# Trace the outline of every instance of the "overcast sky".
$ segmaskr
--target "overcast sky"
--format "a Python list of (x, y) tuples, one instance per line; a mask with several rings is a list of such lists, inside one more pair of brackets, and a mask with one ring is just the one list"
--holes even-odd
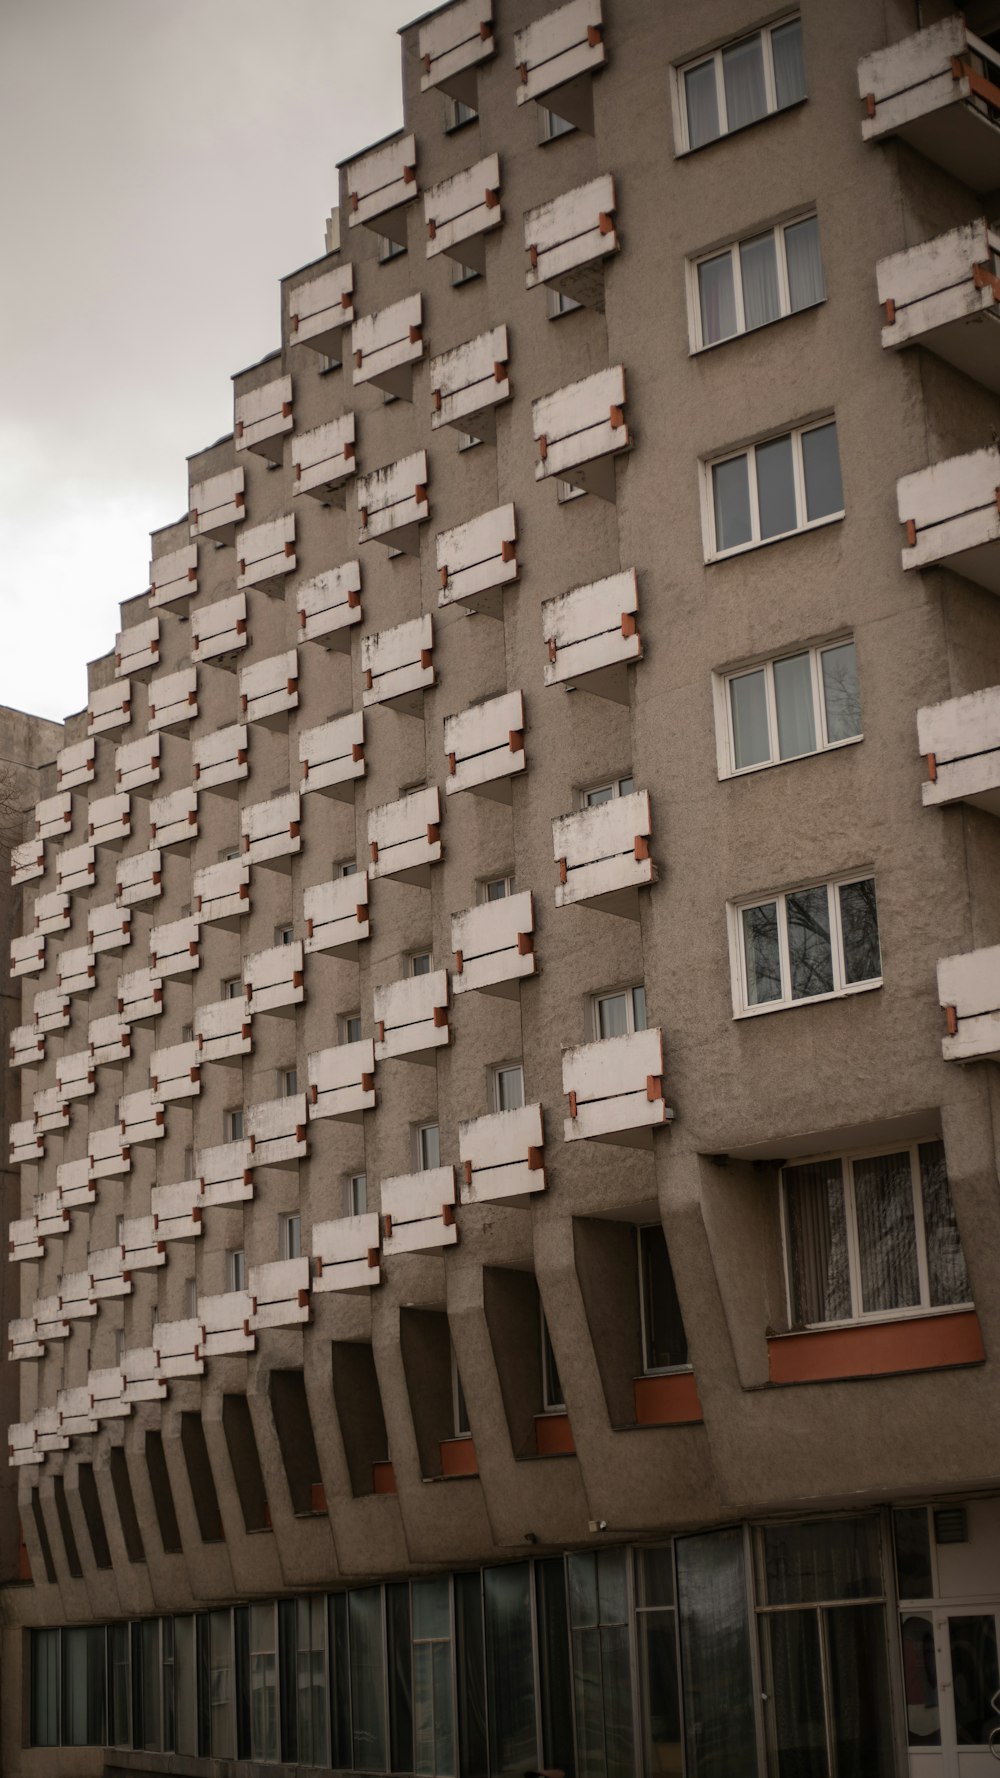
[(323, 253), (325, 219), (336, 199), (335, 164), (401, 123), (398, 27), (428, 8), (430, 0), (21, 0), (0, 0), (0, 702), (61, 719), (86, 703), (85, 662), (113, 645), (118, 603), (148, 586), (149, 532), (187, 509), (186, 456), (232, 429), (231, 375), (279, 345), (279, 277)]

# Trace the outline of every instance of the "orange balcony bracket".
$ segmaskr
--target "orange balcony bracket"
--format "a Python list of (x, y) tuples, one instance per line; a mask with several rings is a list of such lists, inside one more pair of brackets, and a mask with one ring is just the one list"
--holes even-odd
[(515, 753), (519, 752), (523, 749), (524, 741), (523, 732), (516, 730), (510, 730), (508, 734), (508, 747), (510, 752)]
[(994, 107), (1000, 109), (1000, 88), (973, 69), (969, 64), (963, 62), (958, 58), (951, 58), (951, 69), (953, 78), (957, 80), (965, 79), (969, 82), (970, 91)]
[(422, 327), (418, 324), (411, 324), (408, 329), (408, 339), (410, 344), (420, 343), (422, 340)]
[(438, 823), (427, 823), (427, 844), (432, 845), (440, 842), (440, 828)]
[(536, 245), (532, 244), (528, 248), (530, 261), (532, 269), (536, 269), (538, 264), (538, 251)]
[(352, 211), (355, 212), (359, 209), (359, 205), (360, 201), (357, 193), (352, 191), (350, 194), (350, 202)]
[(386, 1237), (391, 1237), (392, 1231), (392, 1219), (391, 1215), (386, 1214), (382, 1216), (383, 1228), (383, 1232)]
[(484, 41), (489, 40), (493, 35), (493, 27), (492, 20), (484, 20), (480, 22), (479, 29), (480, 38)]
[(442, 398), (440, 389), (433, 390), (433, 403), (435, 412), (440, 412), (442, 407)]
[(917, 530), (915, 521), (911, 519), (905, 521), (905, 526), (907, 545), (911, 548), (915, 547), (917, 539)]
[(992, 291), (995, 300), (1000, 300), (1000, 279), (991, 270), (989, 266), (977, 264), (973, 268), (973, 275), (974, 287), (979, 289), (988, 288)]
[(547, 460), (548, 450), (548, 442), (547, 435), (541, 434), (538, 440), (539, 457), (543, 461)]
[(529, 1171), (540, 1171), (544, 1170), (544, 1154), (541, 1148), (534, 1146), (528, 1146), (527, 1163)]
[(471, 1160), (467, 1159), (463, 1161), (463, 1175), (465, 1186), (471, 1186), (473, 1182), (473, 1168)]
[(281, 403), (281, 413), (283, 418), (291, 417), (292, 413), (292, 404), (289, 400)]
[(558, 860), (559, 872), (559, 880), (561, 884), (566, 884), (568, 880), (568, 873), (567, 862), (564, 856)]
[(414, 497), (417, 504), (425, 504), (427, 500), (427, 488), (426, 484), (415, 484), (414, 493)]
[(642, 835), (636, 835), (634, 843), (634, 856), (637, 861), (643, 861), (648, 859), (650, 855), (648, 839)]
[(464, 970), (464, 958), (462, 950), (454, 952), (454, 973), (458, 974), (462, 974)]
[(528, 85), (528, 71), (527, 64), (523, 62), (518, 65), (518, 73), (520, 84)]
[(534, 943), (533, 934), (518, 932), (516, 940), (516, 946), (518, 955), (523, 956), (532, 954), (534, 950)]
[(441, 1209), (441, 1215), (442, 1221), (445, 1226), (450, 1227), (455, 1225), (455, 1206), (451, 1204), (444, 1204)]
[(558, 656), (558, 645), (555, 637), (550, 637), (547, 644), (548, 650), (548, 656), (550, 663), (556, 663)]
[(945, 1009), (947, 1031), (949, 1035), (953, 1036), (957, 1035), (958, 1029), (958, 1019), (956, 1007), (953, 1005), (947, 1005)]
[(446, 1007), (437, 1006), (433, 1010), (433, 1024), (435, 1028), (446, 1028), (448, 1024), (448, 1011)]
[(610, 408), (610, 424), (615, 429), (620, 429), (624, 424), (624, 418), (623, 409), (619, 406), (613, 404)]
[(867, 93), (864, 101), (866, 109), (866, 113), (869, 118), (874, 118), (876, 114), (876, 102), (873, 94)]
[(504, 563), (509, 563), (516, 560), (516, 552), (514, 543), (509, 541), (504, 541), (501, 545), (501, 561)]
[(599, 212), (598, 225), (600, 234), (609, 234), (614, 232), (614, 217), (612, 213), (603, 212)]
[(506, 379), (507, 373), (506, 364), (494, 360), (493, 371), (494, 381), (500, 383)]
[(662, 1077), (651, 1075), (646, 1077), (646, 1094), (648, 1102), (654, 1102), (659, 1099), (663, 1098), (663, 1084)]
[(376, 1038), (379, 1043), (385, 1042), (385, 1028), (384, 1021), (379, 1020), (376, 1024)]
[(378, 1247), (367, 1249), (367, 1264), (370, 1269), (374, 1269), (379, 1266), (380, 1258), (380, 1251)]
[(884, 305), (886, 317), (886, 321), (889, 326), (894, 324), (896, 313), (896, 306), (893, 299), (887, 298)]
[(449, 775), (456, 775), (457, 769), (456, 756), (454, 752), (448, 752), (447, 759), (448, 771)]
[(374, 840), (370, 842), (370, 849), (371, 861), (374, 863), (378, 861), (379, 853), (378, 843)]
[(491, 209), (500, 205), (500, 195), (498, 191), (491, 188), (486, 188), (484, 195), (484, 204), (487, 209)]
[(429, 53), (425, 52), (422, 58), (422, 63), (425, 74), (430, 74), (432, 66), (432, 59)]
[(432, 651), (429, 649), (421, 649), (420, 654), (420, 666), (424, 671), (432, 667)]
[(575, 1090), (571, 1090), (568, 1094), (569, 1114), (571, 1119), (576, 1119), (578, 1114), (577, 1097)]
[(416, 179), (416, 166), (404, 166), (403, 173), (403, 179), (405, 183), (414, 183)]
[(587, 30), (587, 41), (589, 47), (597, 47), (603, 40), (603, 30), (601, 25), (588, 25)]
[(359, 508), (359, 517), (362, 528), (367, 528), (369, 515), (369, 510), (366, 505)]
[(449, 574), (448, 568), (446, 566), (442, 566), (439, 571), (441, 585), (442, 589), (447, 589)]
[(930, 752), (926, 757), (927, 761), (928, 777), (932, 783), (937, 781), (938, 773), (936, 755)]
[(637, 621), (634, 613), (626, 612), (621, 613), (621, 633), (623, 637), (628, 638), (637, 634)]

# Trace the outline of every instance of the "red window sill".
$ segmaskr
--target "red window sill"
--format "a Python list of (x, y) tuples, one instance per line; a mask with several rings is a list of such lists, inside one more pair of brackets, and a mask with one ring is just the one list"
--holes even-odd
[(668, 1425), (698, 1423), (703, 1421), (703, 1413), (693, 1372), (679, 1372), (674, 1374), (644, 1376), (634, 1380), (634, 1399), (636, 1423), (640, 1425)]
[(979, 1364), (986, 1360), (978, 1319), (973, 1309), (951, 1313), (772, 1336), (768, 1340), (770, 1382), (777, 1385), (892, 1375)]

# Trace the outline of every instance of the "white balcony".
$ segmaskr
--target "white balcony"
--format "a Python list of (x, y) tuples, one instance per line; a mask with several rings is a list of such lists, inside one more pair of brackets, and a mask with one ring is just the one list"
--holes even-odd
[(190, 973), (200, 968), (200, 931), (198, 919), (191, 915), (182, 919), (151, 928), (149, 940), (150, 967), (160, 978)]
[(303, 897), (303, 909), (306, 927), (305, 954), (321, 952), (342, 957), (357, 957), (361, 943), (370, 937), (368, 906), (368, 871), (358, 871), (344, 877), (306, 888)]
[(455, 1183), (453, 1167), (439, 1168), (383, 1180), (381, 1187), (383, 1250), (385, 1256), (452, 1245), (458, 1241), (458, 1231), (455, 1220)]
[(295, 515), (289, 514), (245, 530), (241, 534), (237, 550), (238, 565), (237, 586), (242, 589), (260, 585), (275, 597), (283, 597), (283, 588), (280, 583), (284, 576), (295, 571), (297, 564), (295, 549)]
[(45, 966), (46, 938), (44, 934), (32, 932), (13, 938), (10, 942), (10, 960), (9, 975), (14, 979), (42, 972)]
[(1000, 595), (1000, 446), (994, 444), (966, 455), (951, 458), (898, 480), (897, 501), (900, 521), (905, 527), (907, 540), (901, 556), (906, 569), (946, 568)]
[(197, 668), (193, 666), (151, 680), (149, 695), (149, 728), (151, 732), (183, 729), (199, 715), (197, 688)]
[(62, 1432), (68, 1438), (93, 1435), (98, 1429), (98, 1419), (92, 1408), (90, 1388), (87, 1384), (73, 1388), (59, 1391), (56, 1398), (56, 1407)]
[(540, 1103), (482, 1117), (459, 1125), (459, 1149), (462, 1168), (461, 1203), (468, 1204), (520, 1199), (545, 1189), (543, 1112)]
[(356, 474), (355, 419), (354, 413), (347, 413), (339, 418), (307, 432), (297, 433), (292, 442), (293, 495), (308, 494), (326, 504), (345, 505), (346, 483)]
[(88, 837), (92, 845), (118, 849), (131, 834), (131, 800), (128, 792), (119, 792), (91, 801), (88, 807)]
[(203, 1334), (203, 1353), (206, 1358), (251, 1351), (255, 1348), (256, 1338), (252, 1328), (253, 1300), (248, 1291), (234, 1291), (198, 1299), (198, 1314)]
[(195, 1151), (195, 1169), (200, 1184), (203, 1207), (209, 1208), (246, 1201), (253, 1197), (253, 1178), (251, 1166), (251, 1150), (249, 1138)]
[(433, 660), (433, 619), (430, 613), (424, 613), (418, 618), (390, 629), (372, 633), (362, 638), (361, 662), (364, 678), (363, 704), (366, 709), (377, 704), (389, 705), (406, 713), (419, 716), (423, 709), (423, 693), (435, 684)]
[(124, 1219), (122, 1234), (125, 1268), (130, 1271), (156, 1269), (166, 1263), (165, 1241), (159, 1236), (154, 1215)]
[(506, 325), (500, 325), (432, 359), (430, 363), (430, 382), (433, 403), (432, 430), (451, 425), (465, 434), (492, 441), (496, 439), (496, 408), (512, 397), (508, 373), (509, 350)]
[(156, 1322), (153, 1331), (153, 1345), (156, 1355), (156, 1367), (160, 1379), (165, 1381), (173, 1378), (201, 1376), (204, 1371), (204, 1333), (201, 1320), (196, 1317), (181, 1320)]
[(477, 67), (494, 54), (496, 47), (493, 28), (493, 0), (458, 0), (458, 2), (430, 16), (420, 28), (419, 49), (422, 65), (421, 92), (438, 88), (475, 109), (477, 105)]
[(37, 1130), (33, 1118), (11, 1122), (9, 1129), (9, 1161), (11, 1166), (40, 1162), (44, 1159), (45, 1146), (43, 1134)]
[(262, 864), (286, 872), (290, 871), (292, 857), (301, 851), (300, 823), (301, 819), (300, 795), (296, 790), (264, 802), (247, 806), (240, 811), (241, 838), (244, 860), (249, 865)]
[(439, 606), (460, 605), (498, 619), (502, 617), (502, 588), (517, 581), (519, 570), (516, 551), (516, 518), (513, 503), (483, 514), (452, 529), (438, 533), (435, 540), (438, 572), (440, 577)]
[(132, 1283), (130, 1275), (125, 1267), (122, 1245), (116, 1244), (107, 1248), (88, 1252), (87, 1265), (91, 1281), (91, 1301), (95, 1302), (130, 1295), (132, 1291)]
[(408, 554), (419, 554), (419, 525), (429, 519), (430, 513), (427, 494), (428, 472), (426, 452), (419, 451), (357, 479), (357, 501), (360, 527), (358, 539), (362, 542), (375, 540)]
[(599, 1040), (562, 1053), (562, 1078), (569, 1114), (564, 1123), (564, 1140), (597, 1139), (628, 1146), (651, 1147), (654, 1130), (669, 1125), (674, 1115), (664, 1100), (662, 1033), (657, 1027), (621, 1036)]
[(444, 720), (444, 747), (448, 763), (447, 795), (471, 791), (493, 800), (510, 804), (512, 798), (511, 779), (526, 769), (523, 697), (520, 691), (505, 693)]
[(73, 797), (69, 791), (61, 791), (55, 795), (42, 800), (34, 806), (35, 838), (43, 841), (51, 839), (61, 840), (70, 835), (73, 823)]
[(494, 153), (427, 190), (423, 196), (428, 239), (426, 250), (428, 259), (443, 254), (463, 265), (484, 274), (486, 267), (486, 235), (502, 225), (500, 158)]
[(298, 748), (302, 774), (302, 793), (319, 792), (345, 802), (354, 802), (356, 781), (365, 776), (364, 734), (364, 717), (361, 711), (353, 711), (313, 729), (300, 731)]
[(368, 225), (380, 234), (406, 246), (406, 207), (417, 195), (416, 172), (416, 146), (414, 135), (399, 136), (348, 164), (347, 185), (349, 197), (349, 226)]
[(150, 1022), (161, 1015), (163, 1010), (162, 979), (149, 967), (124, 973), (119, 979), (117, 994), (117, 1013), (121, 1021), (128, 1025)]
[(194, 784), (198, 792), (213, 790), (231, 797), (238, 796), (238, 785), (248, 777), (248, 736), (246, 724), (237, 723), (212, 732), (192, 741), (192, 775)]
[(556, 907), (581, 905), (635, 920), (639, 918), (639, 890), (651, 886), (658, 878), (649, 850), (651, 827), (648, 792), (637, 792), (557, 818), (552, 824), (554, 855), (559, 867), (559, 881), (555, 893)]
[(387, 393), (412, 402), (413, 366), (424, 354), (422, 326), (422, 295), (416, 292), (385, 308), (356, 319), (352, 332), (352, 344), (354, 363), (354, 385), (369, 383)]
[(326, 357), (340, 360), (343, 355), (343, 333), (353, 323), (353, 266), (349, 262), (330, 269), (296, 286), (289, 294), (289, 344), (301, 344)]
[(1000, 1061), (1000, 945), (940, 960), (937, 971), (939, 1000), (946, 1013), (947, 1033), (942, 1042), (943, 1059), (964, 1063), (981, 1060)]
[(298, 587), (296, 601), (301, 641), (316, 641), (325, 648), (340, 652), (350, 653), (352, 628), (362, 620), (360, 563), (352, 561), (325, 572)]
[(89, 842), (75, 847), (64, 849), (56, 858), (56, 879), (59, 888), (68, 893), (91, 889), (95, 883), (96, 860), (95, 848)]
[(39, 1090), (33, 1094), (33, 1119), (36, 1132), (42, 1135), (68, 1127), (70, 1120), (70, 1104), (57, 1084)]
[(188, 1100), (199, 1095), (201, 1090), (198, 1043), (192, 1040), (152, 1050), (149, 1061), (150, 1088), (154, 1099), (162, 1103)]
[(606, 64), (601, 0), (569, 0), (569, 4), (562, 5), (514, 34), (514, 60), (518, 73), (517, 99), (518, 105), (541, 99), (546, 107), (584, 131), (594, 132), (591, 77)]
[(115, 778), (119, 791), (150, 796), (150, 786), (159, 782), (161, 770), (161, 739), (159, 733), (154, 733), (116, 747), (114, 756)]
[(36, 1033), (42, 1034), (66, 1028), (70, 1022), (71, 1001), (68, 995), (60, 988), (39, 991), (33, 1000), (33, 1022)]
[(192, 610), (190, 619), (191, 631), (191, 657), (194, 662), (226, 666), (246, 647), (248, 642), (245, 593), (237, 593), (231, 596)]
[[(54, 1307), (51, 1311), (53, 1318), (59, 1317), (59, 1324), (66, 1332), (57, 1337), (68, 1337), (68, 1323), (73, 1320), (92, 1319), (97, 1315), (97, 1307), (92, 1296), (92, 1282), (89, 1268), (72, 1274), (64, 1273), (59, 1281), (59, 1294), (54, 1300)], [(37, 1310), (43, 1309), (40, 1302)]]
[(122, 1141), (125, 1148), (148, 1144), (162, 1139), (166, 1133), (165, 1106), (152, 1089), (126, 1094), (119, 1101), (118, 1109)]
[(308, 1157), (306, 1094), (301, 1093), (248, 1106), (245, 1115), (245, 1128), (250, 1147), (250, 1167), (295, 1166)]
[(196, 917), (201, 924), (214, 924), (230, 930), (236, 930), (241, 919), (250, 913), (250, 868), (243, 858), (223, 861), (195, 872), (192, 881), (192, 904)]
[(312, 1225), (312, 1249), (314, 1264), (313, 1293), (373, 1288), (381, 1282), (379, 1216), (373, 1212), (359, 1216), (345, 1217)]
[(398, 1059), (433, 1064), (436, 1049), (448, 1045), (450, 1038), (448, 1015), (448, 974), (441, 970), (423, 976), (409, 977), (374, 989), (374, 1016), (376, 1028), (375, 1057), (377, 1062)]
[(64, 949), (57, 958), (57, 976), (60, 989), (70, 995), (92, 992), (96, 985), (96, 958), (89, 946)]
[(162, 893), (161, 853), (158, 847), (151, 847), (144, 852), (124, 857), (116, 868), (116, 900), (121, 907), (131, 907), (159, 897)]
[(160, 1400), (167, 1396), (167, 1384), (161, 1374), (158, 1354), (154, 1345), (145, 1348), (128, 1349), (123, 1353), (121, 1367), (123, 1400), (131, 1406), (141, 1402)]
[(620, 250), (616, 224), (616, 193), (613, 175), (605, 174), (525, 214), (524, 242), (529, 261), (526, 276), (527, 289), (548, 287), (585, 306), (603, 311), (605, 304), (605, 261)]
[(134, 625), (117, 634), (115, 644), (115, 673), (118, 680), (130, 676), (146, 681), (155, 670), (159, 662), (159, 617), (155, 615), (143, 623)]
[(293, 392), (291, 375), (274, 379), (262, 387), (235, 394), (234, 444), (237, 451), (249, 450), (278, 465), (282, 462), (284, 436), (293, 430)]
[(127, 680), (118, 680), (110, 685), (92, 690), (88, 700), (88, 736), (92, 737), (126, 727), (131, 720), (131, 707), (130, 684)]
[(56, 1084), (63, 1099), (67, 1101), (92, 1095), (95, 1091), (96, 1077), (93, 1059), (89, 1047), (80, 1051), (65, 1054), (55, 1059)]
[(131, 1029), (117, 1013), (93, 1020), (88, 1024), (88, 1044), (92, 1062), (95, 1067), (104, 1064), (122, 1067), (131, 1054)]
[(59, 1423), (58, 1410), (53, 1408), (39, 1410), (35, 1416), (36, 1445), (39, 1451), (43, 1453), (65, 1449), (68, 1445), (68, 1439), (63, 1436)]
[(304, 970), (302, 942), (297, 940), (253, 953), (244, 958), (242, 971), (247, 1008), (251, 1018), (261, 1014), (277, 1014), (294, 1017), (294, 1008), (304, 1002)]
[(917, 714), (919, 749), (927, 759), (928, 779), (921, 787), (924, 807), (938, 807), (962, 801), (1000, 817), (1000, 685), (923, 708)]
[(298, 652), (294, 648), (276, 656), (248, 663), (239, 669), (239, 690), (241, 713), (246, 723), (258, 722), (275, 731), (287, 731), (289, 713), (297, 708), (299, 703)]
[(160, 848), (192, 843), (198, 836), (198, 789), (193, 786), (187, 786), (151, 800), (150, 809), (151, 843)]
[(15, 1263), (41, 1260), (44, 1256), (45, 1246), (34, 1215), (23, 1219), (12, 1220), (8, 1226), (8, 1253), (10, 1261)]
[(624, 368), (618, 365), (599, 372), (532, 403), (532, 425), (540, 456), (535, 470), (536, 480), (561, 479), (607, 500), (615, 500), (615, 457), (630, 449), (631, 439), (624, 415), (626, 392)]
[(45, 1348), (40, 1338), (34, 1315), (14, 1318), (8, 1322), (8, 1357), (11, 1362), (22, 1362), (40, 1359), (45, 1356)]
[(164, 1241), (199, 1238), (204, 1231), (202, 1186), (199, 1178), (172, 1184), (152, 1187), (150, 1197), (151, 1210), (158, 1238)]
[(12, 1468), (38, 1465), (43, 1462), (43, 1452), (38, 1448), (35, 1420), (10, 1425), (7, 1430), (9, 1463)]
[(38, 1067), (44, 1062), (46, 1054), (46, 1037), (32, 1024), (11, 1028), (9, 1040), (9, 1064), (12, 1068), (19, 1067)]
[(36, 1195), (33, 1200), (33, 1219), (39, 1238), (43, 1241), (52, 1238), (60, 1238), (70, 1232), (71, 1212), (69, 1207), (64, 1201), (62, 1192), (57, 1185), (56, 1189)]
[(430, 868), (442, 859), (439, 792), (435, 784), (370, 810), (368, 818), (368, 831), (371, 859), (369, 875), (372, 879), (387, 878), (424, 887), (430, 887)]
[(124, 1397), (124, 1379), (120, 1365), (108, 1368), (89, 1372), (87, 1382), (94, 1414), (98, 1421), (129, 1417), (132, 1405)]
[(310, 1318), (310, 1258), (303, 1256), (299, 1258), (266, 1263), (249, 1269), (248, 1282), (250, 1295), (253, 1301), (252, 1326), (258, 1332), (267, 1328), (306, 1324)]
[(88, 1131), (87, 1152), (89, 1176), (92, 1184), (104, 1178), (122, 1177), (131, 1171), (131, 1160), (123, 1140), (120, 1121), (106, 1128)]
[(307, 1059), (308, 1081), (308, 1118), (332, 1118), (361, 1124), (364, 1111), (374, 1111), (376, 1103), (374, 1043), (370, 1038), (342, 1044), (309, 1055)]
[(245, 520), (244, 468), (240, 466), (190, 485), (190, 534), (192, 539), (203, 537), (230, 544), (234, 543), (237, 527)]
[(861, 136), (871, 142), (897, 136), (973, 191), (986, 192), (996, 189), (1000, 164), (1000, 130), (996, 119), (1000, 106), (1000, 67), (993, 51), (969, 32), (961, 14), (955, 13), (900, 41), (860, 59), (857, 84), (866, 109)]
[(53, 891), (37, 897), (34, 904), (34, 931), (36, 935), (45, 936), (67, 930), (71, 923), (71, 905), (69, 895), (62, 891)]
[(190, 544), (151, 560), (149, 568), (150, 582), (149, 605), (154, 610), (164, 609), (181, 614), (187, 613), (190, 600), (198, 592), (198, 553), (196, 544)]
[(243, 997), (234, 997), (194, 1008), (194, 1036), (197, 1044), (200, 1065), (211, 1061), (235, 1062), (252, 1051), (252, 1028), (250, 1015)]
[(91, 1175), (91, 1163), (88, 1155), (79, 1160), (61, 1163), (56, 1167), (57, 1190), (61, 1204), (68, 1210), (91, 1207), (96, 1200), (96, 1185)]
[(56, 779), (59, 791), (68, 791), (94, 781), (96, 767), (94, 738), (89, 737), (64, 747), (56, 755)]
[(11, 886), (16, 888), (29, 881), (35, 880), (43, 876), (45, 868), (44, 851), (44, 843), (36, 838), (24, 842), (20, 842), (11, 848)]
[(1000, 393), (1000, 233), (992, 231), (983, 217), (880, 261), (876, 268), (879, 301), (885, 313), (881, 344), (888, 350), (920, 344), (995, 393)]

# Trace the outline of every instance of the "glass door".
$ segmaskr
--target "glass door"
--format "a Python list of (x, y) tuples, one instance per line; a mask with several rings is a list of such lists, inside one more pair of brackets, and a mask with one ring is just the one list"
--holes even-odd
[[(980, 1600), (963, 1607), (903, 1611), (901, 1625), (903, 1673), (911, 1778), (995, 1778), (1000, 1750), (1000, 1688), (998, 1608), (984, 1609)], [(991, 1736), (997, 1748), (997, 1757), (990, 1750)]]

